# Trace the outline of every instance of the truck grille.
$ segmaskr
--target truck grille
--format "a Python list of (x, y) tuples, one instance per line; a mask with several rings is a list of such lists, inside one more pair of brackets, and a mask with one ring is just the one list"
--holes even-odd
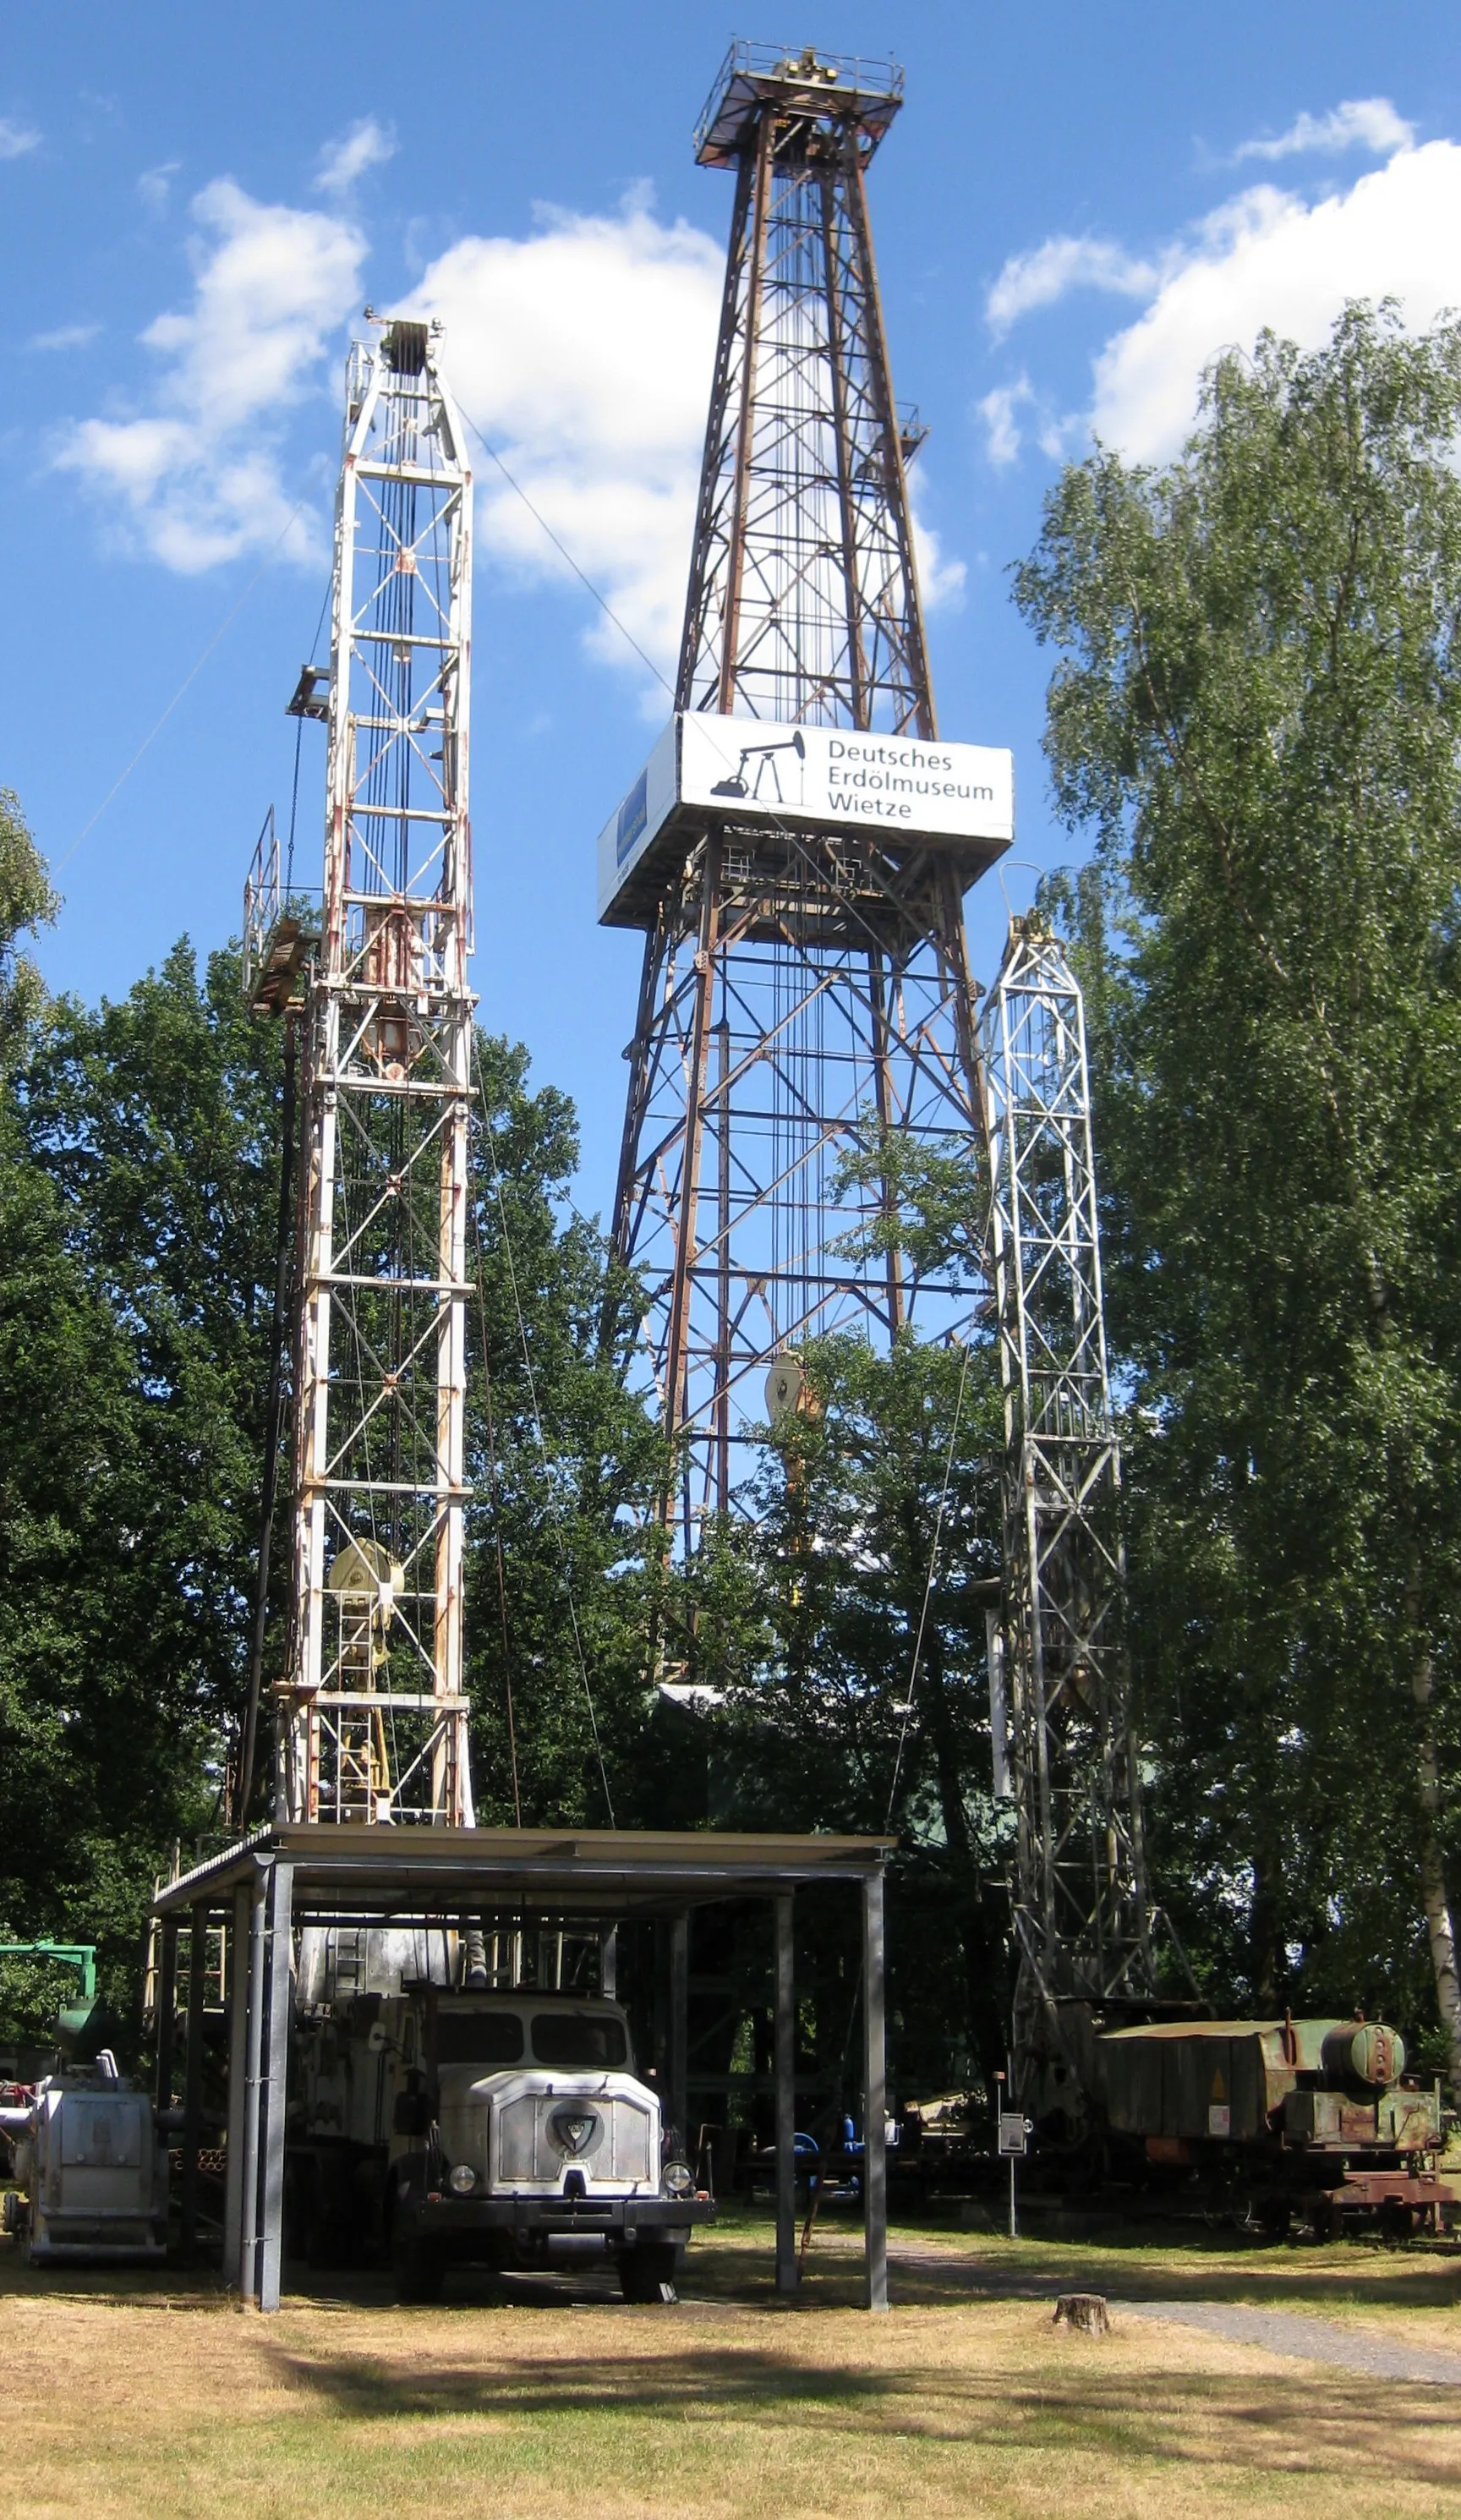
[[(650, 2182), (658, 2170), (651, 2158), (651, 2112), (623, 2094), (585, 2094), (579, 2106), (577, 2094), (558, 2092), (549, 2094), (525, 2092), (494, 2110), (498, 2176), (504, 2184), (549, 2183), (558, 2186), (568, 2166), (580, 2168), (589, 2187), (610, 2183), (617, 2187)], [(586, 2140), (565, 2141), (566, 2135), (579, 2137), (570, 2120), (592, 2117), (595, 2123)]]

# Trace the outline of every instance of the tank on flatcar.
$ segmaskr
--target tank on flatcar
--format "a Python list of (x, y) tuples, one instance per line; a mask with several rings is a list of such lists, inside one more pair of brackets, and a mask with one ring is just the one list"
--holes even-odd
[(1396, 2031), (1359, 2018), (1296, 2020), (1287, 2015), (1270, 2019), (1155, 2023), (1102, 2033), (1094, 2043), (1105, 2120), (1116, 2147), (1139, 2145), (1147, 2169), (1245, 2191), (1259, 2220), (1279, 2228), (1299, 2210), (1322, 2232), (1333, 2232), (1348, 2220), (1378, 2217), (1394, 2231), (1438, 2224), (1461, 2193), (1439, 2167), (1445, 2137), (1440, 2088), (1404, 2080), (1405, 2049)]

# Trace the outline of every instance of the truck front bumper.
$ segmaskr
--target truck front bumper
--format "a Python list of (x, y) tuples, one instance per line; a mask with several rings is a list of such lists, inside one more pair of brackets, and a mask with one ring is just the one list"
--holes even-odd
[(682, 2246), (688, 2242), (692, 2228), (710, 2221), (715, 2209), (709, 2200), (651, 2198), (565, 2198), (554, 2196), (459, 2196), (430, 2190), (423, 2196), (400, 2199), (423, 2240), (490, 2243), (506, 2240), (514, 2252), (537, 2257), (555, 2242), (581, 2245), (597, 2238), (605, 2249), (630, 2249), (643, 2241)]

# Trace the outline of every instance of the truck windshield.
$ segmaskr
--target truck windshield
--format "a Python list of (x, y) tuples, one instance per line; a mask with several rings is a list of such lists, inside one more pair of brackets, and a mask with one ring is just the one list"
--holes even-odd
[(439, 2064), (505, 2065), (520, 2061), (524, 2053), (524, 2033), (520, 2015), (505, 2011), (485, 2011), (478, 2013), (439, 2013), (437, 2023), (437, 2059)]
[(625, 2066), (628, 2050), (624, 2025), (613, 2016), (575, 2012), (535, 2014), (532, 2020), (532, 2043), (538, 2062), (554, 2067), (615, 2070)]

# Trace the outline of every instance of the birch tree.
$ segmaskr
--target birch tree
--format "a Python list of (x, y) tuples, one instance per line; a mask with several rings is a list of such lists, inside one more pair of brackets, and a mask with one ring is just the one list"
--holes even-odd
[(1015, 576), (1018, 607), (1057, 651), (1044, 739), (1059, 814), (1094, 839), (1094, 864), (1068, 899), (1080, 911), (1098, 1067), (1114, 1328), (1131, 1401), (1137, 1625), (1168, 1848), (1205, 1933), (1254, 2002), (1385, 2000), (1425, 1951), (1453, 2084), (1461, 2085), (1461, 2003), (1452, 1905), (1458, 1580), (1461, 1569), (1461, 973), (1458, 963), (1461, 535), (1461, 326), (1409, 337), (1393, 308), (1352, 305), (1313, 355), (1270, 337), (1211, 370), (1192, 441), (1169, 469), (1134, 469), (1101, 448), (1052, 489), (1038, 549)]

